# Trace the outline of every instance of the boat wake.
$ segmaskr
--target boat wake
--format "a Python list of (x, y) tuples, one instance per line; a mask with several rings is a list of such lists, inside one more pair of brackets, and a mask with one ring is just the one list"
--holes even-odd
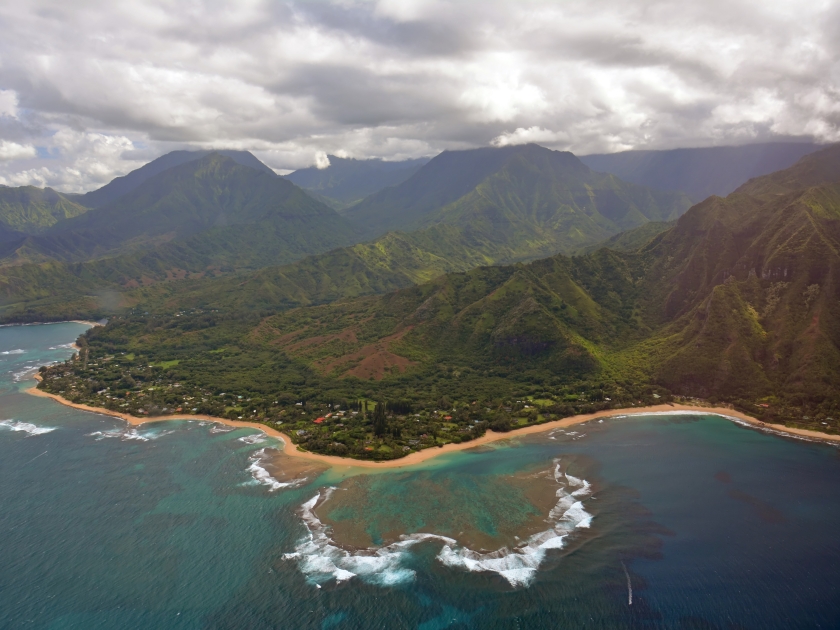
[(39, 427), (33, 424), (24, 422), (20, 422), (10, 419), (6, 420), (0, 421), (0, 426), (5, 427), (13, 431), (24, 432), (29, 436), (41, 435), (56, 430), (56, 427)]
[(563, 549), (568, 538), (576, 529), (590, 527), (592, 516), (583, 506), (582, 500), (591, 493), (590, 483), (562, 472), (559, 460), (555, 460), (554, 476), (558, 486), (556, 493), (558, 501), (548, 515), (549, 528), (532, 536), (514, 548), (505, 547), (491, 552), (478, 552), (458, 544), (454, 539), (436, 534), (424, 533), (401, 536), (399, 541), (386, 546), (355, 550), (343, 549), (329, 537), (329, 528), (323, 524), (314, 512), (316, 506), (327, 501), (334, 488), (318, 493), (300, 508), (307, 536), (299, 542), (294, 551), (283, 556), (286, 560), (295, 560), (310, 583), (319, 586), (331, 580), (342, 582), (357, 577), (368, 583), (384, 586), (389, 586), (412, 581), (416, 573), (410, 566), (410, 549), (421, 542), (435, 541), (443, 544), (436, 558), (443, 565), (472, 572), (489, 572), (498, 574), (514, 587), (530, 586), (549, 549)]

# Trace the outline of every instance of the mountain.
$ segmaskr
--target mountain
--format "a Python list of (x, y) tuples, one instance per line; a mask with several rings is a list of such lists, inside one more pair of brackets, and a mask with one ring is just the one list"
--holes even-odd
[(274, 176), (274, 171), (260, 161), (248, 151), (224, 150), (181, 150), (170, 152), (135, 170), (124, 176), (116, 178), (102, 188), (82, 194), (64, 194), (74, 202), (89, 208), (96, 208), (106, 205), (131, 192), (149, 179), (174, 167), (204, 158), (212, 153), (216, 153), (230, 158), (239, 164)]
[[(0, 248), (0, 256), (8, 262), (37, 262), (49, 260), (79, 261), (143, 250), (166, 243), (188, 241), (194, 247), (218, 247), (217, 241), (232, 240), (247, 251), (269, 253), (270, 262), (277, 263), (276, 252), (289, 251), (288, 259), (346, 244), (352, 239), (353, 229), (332, 210), (312, 199), (293, 184), (270, 173), (243, 166), (217, 152), (196, 160), (192, 160), (151, 177), (130, 192), (113, 202), (57, 224), (42, 234)], [(206, 232), (201, 239), (210, 243), (204, 246), (194, 239)], [(248, 232), (257, 240), (242, 238)]]
[(580, 157), (581, 161), (595, 171), (613, 174), (625, 181), (659, 190), (685, 192), (695, 204), (711, 195), (726, 196), (749, 179), (787, 168), (804, 156), (820, 149), (820, 145), (802, 142), (790, 143), (777, 142), (725, 147), (691, 148), (656, 151), (635, 150), (610, 154), (595, 154)]
[[(444, 273), (467, 270), (477, 266), (530, 260), (603, 240), (626, 226), (634, 226), (652, 219), (672, 218), (688, 205), (684, 197), (669, 193), (653, 193), (610, 176), (596, 175), (570, 155), (531, 146), (443, 154), (422, 168), (420, 184), (435, 178), (457, 201), (427, 213), (424, 228), (410, 233), (388, 233), (370, 242), (335, 251), (324, 251), (359, 239), (351, 226), (331, 220), (335, 226), (325, 238), (322, 232), (264, 228), (258, 223), (232, 231), (219, 227), (189, 238), (181, 238), (139, 253), (138, 241), (143, 250), (176, 234), (169, 226), (173, 217), (183, 217), (188, 205), (175, 195), (177, 210), (150, 221), (147, 216), (157, 206), (134, 192), (110, 206), (92, 211), (89, 222), (119, 227), (118, 236), (134, 235), (133, 240), (116, 240), (110, 233), (97, 231), (95, 239), (76, 229), (56, 235), (51, 242), (29, 240), (14, 251), (19, 260), (35, 263), (54, 256), (68, 262), (95, 255), (112, 257), (105, 261), (51, 268), (52, 280), (22, 264), (0, 273), (0, 311), (6, 317), (43, 319), (56, 317), (65, 303), (73, 303), (82, 285), (88, 295), (124, 293), (138, 286), (148, 287), (131, 300), (154, 306), (169, 301), (172, 290), (182, 304), (207, 304), (220, 300), (263, 308), (318, 303), (338, 298), (382, 292), (429, 280)], [(288, 267), (268, 268), (240, 278), (212, 279), (220, 271), (240, 271), (291, 262), (307, 253), (318, 255)], [(188, 163), (155, 177), (153, 191), (159, 190), (158, 179), (184, 168), (187, 182), (195, 179)], [(452, 179), (453, 158), (464, 161), (466, 176)], [(152, 289), (149, 285), (178, 278), (194, 279), (185, 286), (163, 285)], [(460, 189), (468, 179), (484, 183), (462, 196)], [(138, 227), (123, 227), (123, 213), (134, 221)], [(200, 203), (206, 216), (213, 205), (212, 200)], [(281, 178), (270, 178), (291, 189), (300, 190)], [(73, 295), (66, 295), (61, 286), (72, 287)], [(284, 246), (271, 248), (274, 237)], [(410, 181), (390, 191), (417, 184)], [(147, 226), (154, 226), (156, 234), (148, 234)]]
[(429, 160), (425, 158), (401, 161), (385, 161), (380, 159), (358, 160), (328, 155), (329, 165), (325, 168), (312, 167), (298, 170), (285, 176), (289, 180), (312, 194), (318, 199), (336, 209), (346, 208), (383, 189), (400, 184), (412, 176)]
[(264, 321), (259, 328), (260, 340), (282, 339), (286, 353), (327, 378), (391, 379), (405, 373), (401, 386), (425, 387), (441, 363), (474, 373), (502, 371), (532, 380), (550, 377), (558, 382), (591, 381), (614, 383), (629, 379), (665, 387), (673, 393), (729, 401), (752, 413), (809, 425), (816, 419), (837, 425), (840, 414), (840, 267), (840, 145), (807, 156), (790, 169), (752, 181), (742, 188), (759, 193), (758, 197), (739, 191), (725, 198), (712, 197), (688, 211), (670, 228), (633, 253), (604, 250), (574, 258), (558, 255), (524, 265), (479, 268), (465, 273), (450, 274), (385, 295), (290, 310)]
[(39, 234), (63, 220), (84, 214), (89, 209), (72, 201), (65, 196), (50, 188), (42, 189), (33, 186), (9, 187), (0, 185), (0, 242), (18, 240), (28, 234)]
[(675, 222), (649, 222), (635, 228), (617, 234), (601, 242), (580, 249), (575, 253), (579, 255), (592, 253), (602, 248), (605, 248), (621, 252), (633, 252), (643, 247), (655, 237), (673, 227)]
[[(702, 395), (755, 399), (763, 397), (772, 408), (791, 401), (814, 410), (823, 408), (826, 415), (833, 415), (837, 403), (828, 394), (837, 388), (840, 371), (840, 146), (834, 146), (804, 158), (790, 169), (751, 181), (726, 199), (710, 198), (682, 217), (675, 227), (645, 246), (650, 265), (647, 292), (649, 319), (665, 324), (657, 342), (661, 344), (655, 378), (670, 388)], [(748, 191), (762, 196), (749, 196)]]
[(815, 419), (840, 427), (840, 183), (840, 145), (804, 158), (794, 167), (743, 186), (766, 195), (765, 199), (737, 192), (724, 199), (713, 197), (693, 207), (670, 228), (633, 253), (604, 250), (571, 259), (561, 255), (523, 265), (477, 269), (463, 274), (448, 274), (428, 283), (379, 297), (288, 311), (263, 322), (260, 335), (285, 339), (287, 353), (328, 377), (391, 378), (389, 370), (422, 379), (441, 363), (458, 366), (459, 371), (511, 370), (534, 379), (620, 381), (628, 378), (664, 387), (675, 393), (733, 402), (752, 413), (813, 426)]
[(551, 151), (534, 144), (508, 147), (445, 152), (434, 158), (403, 184), (379, 192), (346, 211), (344, 215), (366, 235), (375, 236), (393, 230), (409, 231), (438, 224), (449, 224), (480, 232), (488, 239), (504, 241), (513, 248), (541, 255), (570, 250), (601, 241), (616, 233), (649, 222), (675, 219), (690, 206), (688, 199), (683, 194), (657, 192), (623, 182), (615, 176), (595, 173), (570, 153)]
[[(162, 413), (191, 400), (198, 411), (283, 425), (311, 451), (365, 457), (375, 447), (382, 457), (394, 457), (418, 447), (473, 438), (488, 427), (503, 430), (555, 417), (689, 396), (727, 403), (758, 418), (823, 431), (840, 432), (840, 145), (836, 145), (807, 156), (788, 169), (752, 180), (726, 198), (710, 197), (688, 210), (671, 226), (629, 252), (603, 248), (582, 256), (556, 255), (524, 264), (484, 266), (423, 280), (416, 270), (442, 264), (409, 235), (391, 234), (388, 241), (341, 249), (282, 269), (264, 269), (244, 277), (156, 285), (135, 291), (123, 315), (82, 337), (80, 359), (45, 371), (45, 389), (74, 392), (74, 401)], [(377, 431), (355, 400), (387, 402), (388, 420)], [(459, 226), (438, 223), (420, 232), (441, 243), (450, 230), (456, 247), (464, 235)], [(337, 405), (362, 411), (314, 428), (312, 419)], [(369, 295), (404, 281), (415, 283), (385, 294)], [(415, 275), (394, 276), (394, 268), (414, 269)], [(124, 393), (143, 390), (144, 398)]]

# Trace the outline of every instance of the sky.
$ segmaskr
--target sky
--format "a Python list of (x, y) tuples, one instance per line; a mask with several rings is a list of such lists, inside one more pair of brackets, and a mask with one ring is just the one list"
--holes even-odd
[(0, 3), (0, 168), (1, 184), (48, 186), (71, 192), (94, 189), (168, 151), (186, 148), (228, 148), (249, 150), (279, 172), (327, 162), (326, 155), (394, 160), (434, 155), (443, 150), (531, 142), (577, 154), (805, 139), (826, 142), (840, 141), (840, 1), (706, 0), (702, 2), (619, 0), (581, 2), (574, 0), (317, 0), (299, 1), (227, 0), (128, 1), (6, 0)]

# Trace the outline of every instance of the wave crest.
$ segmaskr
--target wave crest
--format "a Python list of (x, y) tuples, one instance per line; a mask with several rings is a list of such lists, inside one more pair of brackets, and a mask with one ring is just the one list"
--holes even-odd
[(556, 492), (557, 502), (548, 515), (549, 529), (535, 534), (514, 548), (504, 547), (491, 552), (478, 552), (458, 544), (456, 540), (436, 534), (424, 533), (401, 536), (399, 541), (386, 546), (350, 551), (339, 546), (328, 536), (328, 529), (315, 514), (315, 507), (328, 499), (334, 488), (326, 490), (323, 497), (320, 492), (301, 506), (301, 514), (308, 535), (299, 542), (294, 552), (284, 554), (283, 559), (297, 560), (300, 569), (310, 583), (318, 586), (331, 580), (342, 582), (357, 576), (368, 583), (387, 586), (413, 581), (416, 572), (407, 565), (409, 548), (423, 541), (438, 541), (444, 544), (435, 558), (446, 566), (474, 572), (492, 572), (502, 576), (512, 587), (526, 587), (531, 584), (549, 549), (563, 548), (569, 535), (576, 529), (590, 527), (593, 516), (585, 508), (581, 500), (592, 492), (590, 483), (562, 472), (559, 460), (555, 460), (554, 476), (559, 486)]
[(20, 422), (10, 419), (6, 420), (0, 421), (0, 426), (3, 426), (13, 431), (24, 432), (29, 436), (41, 435), (56, 430), (56, 427), (39, 427), (33, 424), (24, 422)]
[(306, 479), (297, 479), (287, 482), (282, 482), (276, 479), (261, 465), (267, 456), (267, 448), (263, 448), (255, 452), (250, 459), (250, 465), (247, 470), (250, 472), (253, 478), (252, 484), (257, 484), (267, 486), (270, 492), (286, 488), (290, 488), (299, 486), (306, 482)]

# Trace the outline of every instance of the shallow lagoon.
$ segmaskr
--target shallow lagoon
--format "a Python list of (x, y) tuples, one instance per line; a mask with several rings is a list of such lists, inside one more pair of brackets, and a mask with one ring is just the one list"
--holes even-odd
[[(682, 416), (612, 419), (444, 456), (414, 469), (344, 477), (330, 470), (288, 485), (273, 480), (269, 458), (276, 443), (249, 429), (229, 430), (205, 423), (177, 421), (130, 428), (119, 420), (74, 410), (24, 393), (32, 366), (70, 356), (69, 344), (85, 327), (77, 324), (0, 328), (0, 604), (0, 628), (495, 628), (620, 627), (753, 628), (832, 627), (840, 626), (840, 456), (837, 447), (771, 436), (716, 417)], [(509, 556), (499, 548), (526, 547), (529, 537), (560, 527), (527, 579), (511, 580), (497, 561)], [(563, 516), (578, 501), (579, 511)], [(323, 545), (311, 544), (320, 532)]]

